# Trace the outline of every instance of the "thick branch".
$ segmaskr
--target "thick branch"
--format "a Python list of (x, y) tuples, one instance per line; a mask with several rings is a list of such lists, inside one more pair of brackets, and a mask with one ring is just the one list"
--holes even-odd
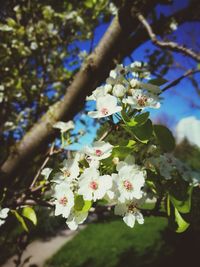
[(170, 41), (167, 42), (158, 40), (155, 33), (153, 31), (151, 26), (145, 18), (141, 13), (137, 13), (136, 15), (139, 21), (142, 23), (146, 30), (152, 42), (157, 46), (163, 49), (166, 49), (181, 53), (192, 58), (197, 61), (200, 61), (200, 54), (195, 53), (193, 50), (177, 43)]
[[(82, 107), (86, 96), (101, 82), (105, 79), (109, 71), (114, 65), (113, 61), (118, 55), (121, 48), (126, 45), (129, 36), (132, 30), (132, 24), (137, 27), (138, 23), (137, 19), (132, 18), (130, 13), (131, 1), (127, 1), (128, 4), (122, 10), (119, 15), (114, 18), (110, 26), (95, 50), (89, 57), (87, 61), (74, 78), (73, 82), (71, 84), (67, 89), (65, 96), (62, 100), (52, 106), (49, 110), (32, 128), (15, 147), (7, 159), (3, 164), (1, 168), (1, 172), (2, 176), (1, 180), (4, 184), (8, 184), (16, 174), (23, 170), (24, 167), (33, 156), (41, 152), (42, 148), (46, 146), (55, 136), (56, 132), (52, 125), (57, 121), (61, 120), (66, 121), (72, 118)], [(146, 14), (159, 1), (157, 0), (147, 1), (146, 2), (142, 11)]]

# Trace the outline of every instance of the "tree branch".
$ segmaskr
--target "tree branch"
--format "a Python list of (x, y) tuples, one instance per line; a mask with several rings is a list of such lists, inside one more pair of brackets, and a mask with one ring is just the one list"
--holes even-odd
[[(192, 1), (189, 6), (178, 11), (168, 16), (163, 17), (158, 20), (150, 26), (155, 30), (155, 33), (161, 35), (162, 37), (165, 31), (163, 29), (169, 28), (169, 24), (172, 19), (173, 19), (180, 25), (187, 21), (188, 22), (195, 22), (200, 21), (200, 2), (198, 1)], [(140, 31), (142, 30), (138, 31), (130, 37), (125, 47), (121, 49), (121, 56), (122, 58), (128, 56), (139, 46), (145, 42), (149, 40), (149, 36), (147, 32), (148, 31)]]
[[(111, 68), (114, 66), (114, 59), (117, 58), (120, 53), (122, 47), (126, 46), (130, 34), (134, 29), (130, 26), (133, 25), (138, 26), (137, 18), (132, 18), (130, 13), (131, 9), (132, 1), (126, 1), (127, 5), (120, 11), (119, 16), (115, 17), (99, 44), (94, 51), (88, 58), (86, 62), (74, 78), (71, 84), (67, 89), (64, 98), (49, 108), (48, 112), (37, 122), (16, 146), (5, 161), (1, 167), (1, 172), (2, 176), (0, 181), (2, 185), (8, 184), (19, 172), (23, 172), (24, 164), (33, 157), (42, 151), (47, 144), (55, 138), (56, 132), (54, 128), (52, 127), (57, 121), (62, 120), (66, 121), (70, 119), (82, 108), (86, 96), (90, 94), (94, 88), (98, 86), (106, 77)], [(158, 0), (154, 0), (150, 1), (144, 1), (144, 4), (141, 11), (146, 14), (157, 4)]]
[(175, 86), (183, 79), (187, 77), (196, 73), (200, 72), (200, 69), (195, 69), (197, 70), (191, 69), (187, 71), (183, 74), (183, 75), (176, 79), (171, 82), (162, 89), (162, 93), (171, 88)]
[(164, 49), (168, 49), (173, 51), (181, 53), (190, 57), (197, 61), (200, 61), (200, 54), (195, 53), (193, 50), (188, 48), (184, 46), (171, 41), (167, 42), (158, 40), (155, 33), (153, 31), (151, 26), (142, 14), (138, 12), (136, 15), (139, 21), (142, 23), (146, 30), (152, 42), (157, 46)]

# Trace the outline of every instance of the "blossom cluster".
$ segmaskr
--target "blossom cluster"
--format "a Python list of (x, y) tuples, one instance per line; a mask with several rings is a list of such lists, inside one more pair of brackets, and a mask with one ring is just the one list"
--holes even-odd
[(183, 180), (187, 182), (193, 186), (195, 186), (199, 185), (200, 180), (198, 172), (191, 170), (191, 168), (187, 165), (175, 157), (173, 154), (169, 153), (165, 153), (158, 156), (153, 156), (148, 159), (146, 159), (145, 164), (147, 168), (157, 172), (158, 173), (166, 180), (170, 180), (178, 176), (180, 176)]
[(102, 141), (98, 141), (93, 143), (93, 147), (85, 146), (82, 152), (78, 152), (73, 159), (64, 160), (58, 172), (54, 174), (55, 192), (54, 196), (55, 200), (55, 216), (60, 215), (67, 219), (66, 222), (69, 228), (74, 230), (87, 218), (89, 209), (81, 209), (76, 207), (76, 199), (82, 199), (84, 204), (89, 204), (88, 207), (90, 208), (93, 203), (105, 199), (108, 205), (114, 206), (114, 210), (115, 214), (123, 216), (123, 220), (128, 226), (133, 227), (136, 219), (139, 223), (143, 223), (143, 217), (138, 208), (145, 196), (143, 189), (145, 182), (146, 172), (139, 166), (135, 164), (134, 156), (129, 156), (123, 161), (119, 161), (115, 166), (115, 172), (111, 174), (107, 174), (102, 168), (103, 164), (102, 161), (112, 156), (112, 152), (113, 146), (107, 142)]
[(156, 109), (160, 107), (160, 101), (161, 99), (159, 95), (161, 92), (159, 86), (149, 83), (142, 82), (149, 79), (149, 73), (146, 69), (146, 65), (144, 65), (140, 62), (135, 62), (128, 66), (118, 65), (115, 70), (111, 70), (109, 76), (106, 80), (106, 84), (99, 87), (93, 91), (92, 95), (88, 96), (86, 100), (92, 100), (96, 101), (96, 110), (88, 113), (89, 116), (95, 118), (101, 118), (109, 116), (119, 112), (124, 108), (129, 108), (138, 110), (142, 110), (146, 108), (154, 108)]
[[(55, 216), (61, 216), (66, 219), (66, 223), (71, 230), (76, 230), (79, 224), (84, 223), (93, 207), (103, 203), (117, 215), (123, 217), (123, 221), (130, 227), (134, 227), (136, 221), (140, 224), (144, 224), (144, 219), (140, 209), (147, 199), (160, 196), (160, 190), (165, 193), (164, 197), (173, 195), (173, 190), (169, 192), (174, 185), (177, 186), (177, 182), (183, 183), (184, 186), (191, 188), (200, 184), (200, 180), (199, 173), (193, 171), (185, 164), (173, 156), (172, 152), (174, 148), (175, 141), (169, 130), (162, 127), (154, 127), (148, 117), (150, 112), (140, 113), (146, 108), (160, 108), (160, 95), (161, 91), (159, 87), (149, 81), (149, 73), (145, 65), (139, 62), (135, 62), (129, 66), (118, 65), (115, 70), (111, 71), (104, 85), (97, 88), (93, 92), (87, 99), (96, 101), (96, 110), (88, 112), (88, 115), (94, 118), (103, 118), (121, 112), (121, 116), (123, 120), (117, 115), (119, 126), (131, 133), (132, 138), (124, 148), (128, 152), (120, 154), (121, 149), (120, 145), (116, 147), (109, 143), (102, 140), (94, 142), (92, 146), (85, 146), (81, 151), (77, 152), (63, 161), (55, 171), (50, 168), (44, 168), (40, 174), (53, 183), (53, 202), (55, 206)], [(64, 150), (70, 143), (70, 131), (76, 127), (72, 121), (66, 122), (60, 121), (51, 126), (61, 131), (61, 146)], [(177, 223), (180, 218), (183, 208), (178, 206), (180, 201), (176, 201), (174, 196), (172, 203), (176, 211), (175, 216), (179, 216)], [(8, 216), (9, 208), (0, 209), (0, 227)], [(171, 146), (166, 148), (166, 144), (163, 149), (159, 138), (169, 138), (167, 143)], [(187, 209), (184, 206), (184, 213), (190, 212), (190, 205), (185, 205)], [(191, 195), (188, 195), (188, 189), (186, 198), (189, 203)], [(115, 151), (119, 147), (119, 153), (117, 158)], [(129, 150), (129, 143), (133, 144)], [(64, 142), (66, 137), (69, 142)], [(147, 127), (151, 127), (149, 132)], [(164, 187), (160, 189), (160, 184)]]

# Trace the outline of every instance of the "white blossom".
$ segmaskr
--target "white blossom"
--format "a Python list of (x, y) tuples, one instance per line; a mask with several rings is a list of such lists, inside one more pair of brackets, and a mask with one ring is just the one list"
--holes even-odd
[(83, 152), (87, 155), (89, 156), (90, 160), (101, 160), (107, 158), (111, 155), (113, 146), (109, 143), (104, 141), (97, 141), (95, 142), (94, 142), (92, 147), (86, 146), (83, 148)]
[(5, 219), (8, 217), (9, 209), (10, 208), (2, 208), (4, 209), (0, 209), (0, 226), (4, 224), (5, 223)]
[(136, 202), (132, 200), (124, 203), (120, 203), (115, 206), (114, 213), (117, 215), (123, 216), (123, 220), (129, 227), (133, 228), (135, 224), (135, 220), (136, 221), (140, 224), (142, 224), (144, 223), (144, 219), (142, 214), (141, 214), (137, 208), (137, 202)]
[(41, 171), (41, 175), (45, 177), (45, 179), (48, 179), (50, 174), (52, 171), (52, 169), (50, 168), (45, 168)]
[(116, 181), (119, 192), (119, 196), (118, 200), (123, 203), (127, 200), (131, 200), (133, 198), (139, 199), (142, 198), (143, 192), (141, 189), (144, 185), (145, 181), (145, 173), (144, 171), (140, 171), (136, 169), (130, 165), (126, 165), (126, 166), (121, 167), (118, 173), (119, 174), (114, 175), (115, 177), (115, 181)]
[(138, 170), (139, 169), (137, 165), (135, 164), (135, 160), (134, 156), (130, 155), (129, 155), (123, 160), (125, 161), (119, 161), (117, 165), (117, 171), (120, 171), (121, 168), (125, 166), (130, 166), (134, 169)]
[(96, 103), (97, 111), (93, 111), (89, 112), (88, 113), (89, 116), (95, 118), (101, 118), (109, 116), (113, 114), (121, 111), (122, 109), (122, 107), (117, 105), (117, 98), (108, 94), (108, 95), (100, 97), (98, 97)]
[(112, 2), (110, 2), (109, 5), (109, 10), (111, 14), (115, 16), (116, 14), (117, 16), (118, 10), (118, 9), (114, 3)]
[(69, 215), (71, 210), (74, 205), (74, 195), (71, 189), (70, 188), (68, 183), (64, 182), (61, 183), (56, 185), (55, 188), (55, 199), (56, 197), (55, 204), (55, 216), (62, 215), (62, 217), (67, 218)]
[(133, 96), (128, 96), (127, 98), (123, 100), (123, 102), (132, 106), (132, 108), (139, 109), (143, 109), (147, 107), (150, 108), (156, 108), (156, 109), (160, 107), (160, 104), (159, 99), (156, 95), (145, 92), (143, 90), (137, 89), (134, 89), (130, 90)]
[(177, 172), (182, 178), (182, 179), (188, 182), (194, 186), (196, 186), (200, 184), (200, 173), (193, 171), (189, 168), (189, 166), (182, 162), (178, 159), (174, 157), (174, 155), (169, 153), (165, 153), (165, 154), (157, 156), (158, 157), (151, 157), (147, 159), (145, 163), (146, 167), (152, 169), (153, 167), (156, 171), (158, 170), (162, 177), (163, 177), (167, 180), (173, 179), (173, 177), (177, 176)]
[(63, 133), (75, 128), (75, 126), (73, 122), (73, 121), (64, 122), (60, 121), (56, 123), (53, 125), (53, 129), (54, 128), (60, 129), (61, 133)]
[(31, 42), (30, 48), (32, 49), (30, 50), (35, 50), (39, 47), (38, 46), (36, 42)]
[(84, 212), (73, 210), (70, 214), (66, 222), (68, 226), (70, 229), (71, 230), (76, 230), (78, 228), (79, 224), (81, 224), (86, 220), (88, 216), (88, 212)]
[(172, 31), (173, 31), (177, 30), (178, 26), (178, 23), (176, 21), (172, 21), (169, 26)]
[(127, 72), (125, 66), (124, 68), (122, 64), (118, 65), (117, 65), (115, 69), (110, 71), (109, 77), (106, 79), (106, 83), (112, 85), (112, 86), (118, 84), (127, 85), (128, 83), (124, 78), (124, 76)]
[(84, 200), (92, 200), (96, 201), (97, 199), (101, 199), (104, 197), (108, 190), (110, 190), (112, 187), (112, 177), (108, 175), (106, 175), (100, 176), (99, 171), (92, 167), (84, 170), (83, 174), (80, 177), (78, 193), (79, 194), (83, 196)]
[(93, 91), (91, 95), (86, 97), (87, 102), (88, 101), (90, 100), (94, 100), (96, 101), (99, 97), (106, 96), (110, 91), (111, 93), (112, 87), (112, 86), (108, 84), (106, 84), (106, 85), (98, 87)]
[(134, 78), (130, 80), (130, 84), (132, 88), (139, 87), (140, 83), (137, 79)]
[(62, 163), (62, 167), (60, 168), (61, 172), (57, 173), (56, 178), (58, 179), (54, 180), (54, 181), (58, 183), (63, 180), (64, 180), (69, 183), (75, 180), (78, 176), (80, 171), (78, 162), (75, 157), (74, 159), (65, 159)]

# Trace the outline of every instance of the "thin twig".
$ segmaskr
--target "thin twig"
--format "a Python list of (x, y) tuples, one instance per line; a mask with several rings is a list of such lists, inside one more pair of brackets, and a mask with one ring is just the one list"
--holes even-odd
[(139, 21), (142, 23), (146, 30), (152, 42), (157, 46), (161, 48), (167, 49), (184, 54), (192, 58), (197, 61), (200, 61), (200, 54), (195, 53), (193, 50), (177, 43), (170, 41), (167, 42), (158, 40), (155, 33), (153, 31), (151, 26), (145, 18), (139, 11), (136, 15)]
[(200, 72), (200, 69), (197, 69), (193, 70), (195, 69), (191, 69), (187, 71), (183, 74), (183, 75), (176, 79), (171, 82), (162, 89), (162, 92), (164, 92), (172, 87), (177, 85), (181, 80), (187, 77), (196, 73)]
[(110, 128), (105, 132), (103, 134), (98, 141), (102, 141), (111, 133), (113, 129), (111, 128)]
[(49, 152), (46, 157), (42, 164), (38, 170), (30, 186), (30, 188), (31, 190), (34, 186), (36, 182), (42, 171), (48, 162), (51, 156), (53, 155), (55, 143), (53, 143), (50, 148), (49, 151)]

